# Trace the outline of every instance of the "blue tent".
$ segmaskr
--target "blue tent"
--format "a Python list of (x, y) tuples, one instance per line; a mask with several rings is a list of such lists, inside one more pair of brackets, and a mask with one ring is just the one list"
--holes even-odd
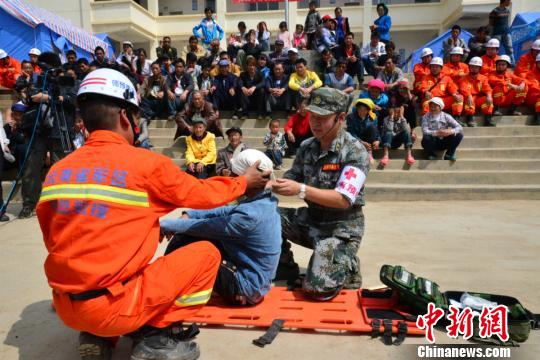
[[(451, 37), (451, 30), (447, 30), (447, 31), (438, 37), (432, 40), (420, 48), (413, 51), (409, 58), (403, 66), (403, 71), (412, 71), (413, 66), (421, 61), (420, 57), (422, 49), (428, 47), (433, 51), (434, 57), (443, 57), (443, 42)], [(472, 36), (470, 33), (465, 30), (462, 30), (460, 37), (467, 43)]]
[(67, 50), (72, 49), (76, 51), (78, 56), (90, 59), (95, 47), (99, 46), (103, 47), (108, 55), (114, 54), (113, 48), (107, 43), (78, 27), (74, 25), (69, 21), (45, 10), (19, 0), (0, 0), (0, 48), (4, 50), (11, 56), (19, 60), (27, 59), (29, 50), (34, 47), (42, 51), (52, 51), (63, 55)]
[(529, 12), (525, 13), (518, 13), (515, 18), (510, 29), (510, 33), (512, 38), (515, 59), (517, 59), (521, 56), (529, 51), (534, 40), (540, 37), (540, 12)]

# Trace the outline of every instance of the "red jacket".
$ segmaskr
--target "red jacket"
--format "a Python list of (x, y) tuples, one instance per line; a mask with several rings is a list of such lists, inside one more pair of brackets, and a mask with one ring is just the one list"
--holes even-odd
[(454, 63), (453, 62), (449, 62), (444, 65), (442, 71), (443, 74), (451, 77), (453, 81), (457, 84), (460, 80), (462, 77), (462, 75), (466, 75), (469, 73), (469, 69), (468, 65), (462, 62)]
[(15, 59), (9, 56), (9, 63), (4, 66), (0, 66), (0, 87), (4, 87), (8, 88), (13, 89), (15, 85), (17, 79), (21, 73), (21, 64)]
[(310, 117), (310, 112), (307, 112), (306, 116), (302, 117), (299, 113), (296, 113), (291, 116), (288, 121), (284, 127), (284, 131), (287, 132), (292, 129), (293, 135), (302, 137), (308, 135), (310, 131), (310, 127), (309, 123)]
[(527, 73), (526, 77), (526, 81), (529, 88), (529, 91), (533, 90), (538, 91), (540, 91), (540, 70), (539, 71), (535, 64), (535, 66), (532, 70)]
[(497, 57), (490, 57), (487, 55), (483, 55), (481, 58), (483, 62), (483, 65), (480, 72), (482, 75), (489, 76), (493, 71), (494, 73), (496, 69), (496, 65), (495, 61)]
[(458, 91), (458, 89), (456, 85), (449, 76), (442, 75), (442, 71), (438, 78), (430, 74), (430, 75), (425, 76), (419, 85), (419, 90), (422, 95), (423, 96), (426, 91), (430, 91), (431, 95), (434, 97), (442, 97), (451, 96), (455, 95)]
[(37, 213), (48, 254), (45, 264), (45, 271), (50, 286), (58, 292), (80, 293), (87, 290), (108, 288), (113, 295), (123, 282), (146, 267), (156, 251), (160, 234), (159, 218), (179, 207), (210, 208), (226, 204), (244, 193), (246, 186), (245, 177), (216, 177), (206, 180), (199, 180), (183, 172), (167, 157), (129, 145), (125, 139), (114, 132), (99, 130), (92, 133), (85, 145), (52, 166), (46, 178), (37, 208)]
[(459, 89), (462, 95), (466, 96), (473, 95), (471, 96), (483, 95), (487, 96), (492, 94), (492, 90), (489, 84), (487, 76), (482, 75), (478, 74), (476, 78), (473, 78), (470, 74), (461, 78), (459, 84)]
[(492, 73), (489, 77), (489, 83), (492, 88), (495, 95), (499, 94), (502, 95), (508, 93), (510, 90), (508, 86), (508, 80), (514, 85), (520, 85), (524, 80), (524, 79), (515, 75), (510, 71), (506, 70), (502, 75), (496, 72)]
[(531, 52), (528, 52), (528, 53), (522, 56), (517, 63), (514, 71), (515, 75), (519, 76), (524, 78), (528, 72), (535, 68), (536, 67), (535, 63), (536, 61), (535, 57), (534, 59)]
[(419, 63), (414, 65), (414, 67), (413, 71), (415, 79), (415, 83), (416, 83), (420, 82), (423, 78), (425, 76), (430, 74), (430, 64), (425, 64), (422, 62)]

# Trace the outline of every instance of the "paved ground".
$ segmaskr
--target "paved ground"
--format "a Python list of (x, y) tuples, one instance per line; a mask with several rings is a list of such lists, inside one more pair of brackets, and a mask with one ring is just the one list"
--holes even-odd
[[(378, 272), (382, 264), (402, 264), (415, 273), (430, 278), (447, 290), (467, 290), (505, 294), (519, 298), (525, 306), (536, 312), (540, 312), (540, 282), (538, 278), (538, 257), (540, 253), (540, 201), (471, 201), (467, 202), (447, 202), (371, 203), (365, 209), (367, 220), (367, 231), (360, 253), (366, 288), (379, 286)], [(48, 359), (60, 360), (77, 359), (75, 350), (77, 334), (61, 324), (50, 307), (50, 292), (43, 273), (44, 251), (37, 222), (34, 218), (0, 225), (0, 282), (2, 289), (0, 296), (0, 359), (18, 359), (25, 360)], [(378, 359), (413, 358), (416, 347), (408, 344), (424, 343), (423, 338), (409, 338), (402, 347), (386, 347), (377, 340), (355, 334), (323, 334), (311, 332), (285, 332), (279, 335), (272, 345), (263, 349), (255, 347), (250, 341), (263, 333), (260, 329), (238, 329), (208, 328), (201, 331), (198, 341), (202, 349), (202, 359), (336, 359), (353, 358)], [(512, 358), (537, 359), (540, 348), (540, 331), (531, 334), (529, 341), (514, 351)], [(113, 359), (129, 359), (130, 341), (122, 340)], [(295, 254), (302, 267), (307, 264), (309, 252), (295, 247)], [(439, 332), (437, 337), (441, 343), (448, 342), (444, 334)]]

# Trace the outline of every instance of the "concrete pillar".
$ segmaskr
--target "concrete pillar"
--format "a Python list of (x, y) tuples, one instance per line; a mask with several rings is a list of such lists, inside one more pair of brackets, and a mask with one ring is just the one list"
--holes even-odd
[(294, 33), (296, 24), (303, 24), (305, 19), (301, 19), (301, 21), (299, 21), (298, 16), (298, 2), (296, 1), (290, 1), (288, 2), (289, 6), (289, 13), (288, 26), (290, 34)]
[[(229, 32), (234, 30), (229, 30), (232, 29), (236, 29), (236, 25), (235, 24), (233, 28), (229, 28), (226, 16), (227, 8), (227, 1), (225, 0), (221, 0), (223, 1), (216, 1), (216, 3), (215, 16), (217, 21), (220, 25), (226, 32), (228, 28)], [(226, 33), (221, 41), (221, 46), (224, 50), (225, 49), (227, 48), (227, 33)]]
[(371, 32), (369, 26), (373, 24), (372, 9), (372, 1), (370, 0), (364, 0), (363, 13), (362, 37), (363, 44), (366, 44), (370, 42)]
[(157, 60), (157, 56), (156, 49), (159, 45), (159, 41), (156, 37), (156, 39), (148, 41), (148, 47), (149, 51), (148, 53), (149, 59), (151, 59), (153, 61)]
[(160, 16), (159, 15), (159, 0), (147, 0), (148, 8), (148, 12), (152, 15), (156, 17)]

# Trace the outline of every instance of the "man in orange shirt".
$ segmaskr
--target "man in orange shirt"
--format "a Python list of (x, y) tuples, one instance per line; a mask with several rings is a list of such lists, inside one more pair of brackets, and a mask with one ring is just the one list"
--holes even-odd
[(511, 65), (509, 56), (503, 55), (496, 60), (496, 71), (489, 76), (489, 83), (493, 90), (493, 95), (495, 108), (494, 115), (503, 115), (499, 110), (500, 107), (510, 107), (510, 111), (512, 115), (522, 115), (516, 108), (524, 103), (527, 95), (527, 88), (525, 80), (513, 74), (507, 67)]
[(29, 52), (29, 56), (30, 62), (33, 68), (33, 72), (37, 74), (40, 74), (42, 71), (38, 64), (38, 58), (41, 54), (41, 52), (40, 50), (36, 48), (32, 48)]
[(413, 71), (415, 79), (413, 85), (413, 89), (417, 89), (420, 83), (425, 76), (430, 74), (430, 63), (433, 58), (433, 51), (429, 48), (424, 48), (421, 53), (421, 62), (415, 65)]
[(473, 57), (469, 62), (469, 75), (462, 77), (459, 83), (459, 91), (464, 97), (464, 114), (466, 117), (466, 125), (472, 127), (476, 126), (473, 117), (478, 106), (480, 108), (485, 117), (484, 126), (496, 126), (492, 121), (493, 103), (492, 90), (486, 76), (479, 74), (482, 67), (482, 61), (480, 57)]
[(537, 55), (540, 54), (540, 39), (536, 39), (533, 43), (529, 52), (521, 57), (517, 63), (516, 67), (514, 71), (515, 75), (525, 78), (527, 73), (535, 68), (535, 63)]
[(53, 300), (57, 314), (67, 326), (82, 331), (79, 350), (83, 359), (110, 359), (111, 347), (104, 337), (115, 337), (137, 331), (139, 341), (134, 347), (131, 359), (197, 359), (200, 353), (198, 345), (180, 336), (173, 325), (197, 312), (210, 298), (220, 261), (220, 252), (210, 243), (204, 241), (181, 248), (152, 262), (160, 237), (159, 218), (179, 207), (208, 208), (224, 205), (240, 196), (248, 189), (261, 189), (266, 185), (268, 173), (258, 172), (256, 163), (244, 176), (233, 178), (217, 177), (200, 181), (183, 172), (167, 157), (132, 146), (137, 138), (138, 103), (136, 90), (127, 77), (113, 69), (97, 69), (84, 79), (78, 92), (78, 101), (82, 117), (90, 136), (85, 145), (51, 167), (43, 187), (37, 213), (48, 254), (45, 264), (46, 275), (53, 292)]
[(488, 76), (495, 71), (495, 62), (498, 56), (499, 49), (500, 43), (498, 39), (490, 39), (486, 46), (486, 54), (481, 57), (483, 64), (481, 71), (482, 75)]
[(430, 63), (430, 74), (425, 76), (421, 82), (419, 88), (419, 92), (422, 97), (422, 105), (424, 114), (429, 111), (429, 100), (434, 97), (438, 97), (442, 99), (444, 103), (444, 110), (451, 110), (457, 121), (463, 110), (463, 98), (459, 93), (456, 85), (449, 76), (442, 74), (443, 60), (438, 57), (434, 57)]
[(15, 85), (17, 79), (21, 73), (21, 64), (16, 60), (8, 55), (4, 50), (0, 49), (0, 87), (4, 87), (6, 88), (13, 89)]
[(442, 71), (443, 75), (450, 76), (454, 82), (454, 83), (458, 84), (461, 79), (469, 73), (469, 69), (467, 65), (462, 61), (464, 50), (460, 47), (455, 47), (451, 50), (450, 57), (450, 62), (446, 63), (443, 67)]
[(535, 67), (528, 72), (526, 78), (527, 83), (528, 87), (528, 91), (526, 100), (527, 106), (534, 109), (535, 115), (535, 125), (540, 125), (540, 52), (535, 59)]

